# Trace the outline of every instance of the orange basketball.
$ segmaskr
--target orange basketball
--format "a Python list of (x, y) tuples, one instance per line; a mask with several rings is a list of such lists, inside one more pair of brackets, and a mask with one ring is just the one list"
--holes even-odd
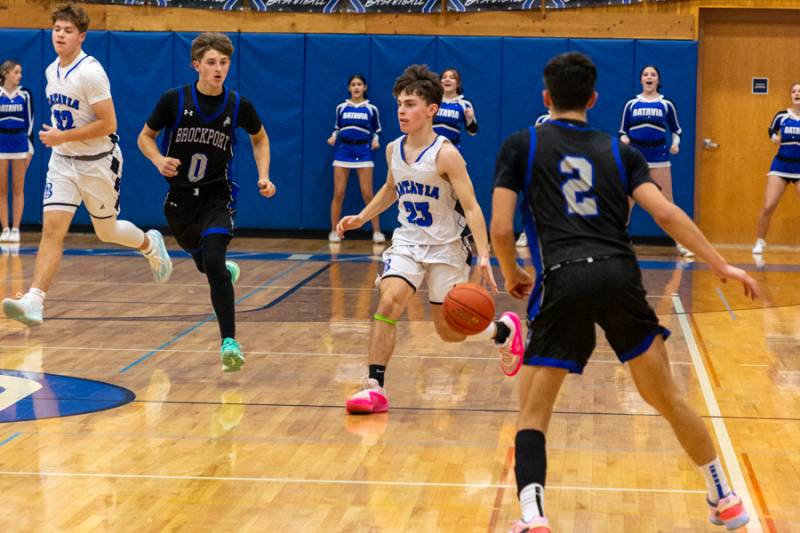
[(446, 295), (443, 305), (444, 316), (447, 323), (453, 330), (466, 335), (473, 335), (485, 330), (493, 319), (495, 314), (495, 303), (489, 292), (479, 285), (472, 283), (464, 283), (454, 286)]

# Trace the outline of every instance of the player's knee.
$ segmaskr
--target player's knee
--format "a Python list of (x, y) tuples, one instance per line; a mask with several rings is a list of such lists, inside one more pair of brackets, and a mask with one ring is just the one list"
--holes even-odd
[(380, 295), (377, 311), (377, 313), (383, 316), (396, 320), (402, 312), (402, 302), (399, 296), (389, 293), (385, 293)]

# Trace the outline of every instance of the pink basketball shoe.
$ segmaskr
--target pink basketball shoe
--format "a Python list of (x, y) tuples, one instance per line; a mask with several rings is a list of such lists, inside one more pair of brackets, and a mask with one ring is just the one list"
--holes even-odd
[(499, 360), (502, 371), (508, 376), (514, 376), (520, 369), (523, 361), (524, 353), (524, 344), (522, 336), (522, 325), (519, 316), (513, 312), (504, 312), (499, 320), (509, 327), (510, 333), (505, 342), (502, 344), (497, 345), (499, 353)]
[(346, 403), (346, 409), (349, 414), (365, 414), (380, 413), (388, 411), (389, 407), (388, 399), (385, 391), (378, 383), (376, 379), (368, 378), (363, 389), (353, 395)]
[(717, 525), (724, 525), (727, 530), (734, 530), (743, 526), (749, 522), (749, 517), (740, 499), (735, 493), (732, 493), (719, 501), (716, 505), (709, 502), (710, 510), (709, 519), (712, 524)]
[(514, 523), (508, 533), (552, 533), (547, 519), (543, 517), (536, 517), (529, 522), (525, 522), (521, 519)]

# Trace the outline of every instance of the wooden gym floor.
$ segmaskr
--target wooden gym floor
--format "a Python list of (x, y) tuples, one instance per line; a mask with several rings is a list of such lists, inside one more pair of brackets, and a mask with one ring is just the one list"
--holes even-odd
[[(398, 344), (386, 378), (393, 409), (386, 415), (348, 417), (342, 406), (364, 375), (370, 319), (377, 297), (372, 283), (380, 265), (372, 256), (381, 252), (364, 241), (345, 241), (336, 251), (320, 240), (235, 239), (231, 255), (243, 268), (237, 288), (238, 337), (248, 356), (243, 372), (222, 374), (218, 357), (218, 328), (210, 312), (207, 285), (188, 257), (176, 257), (174, 275), (167, 285), (154, 284), (143, 259), (99, 244), (92, 236), (69, 236), (68, 251), (47, 300), (45, 325), (32, 329), (0, 318), (0, 371), (42, 380), (41, 373), (94, 380), (130, 389), (136, 399), (119, 407), (66, 417), (63, 410), (101, 400), (80, 388), (42, 391), (9, 406), (0, 387), (0, 457), (1, 529), (5, 531), (413, 531), (504, 532), (518, 516), (513, 464), (517, 381), (501, 375), (490, 343), (446, 344), (438, 340), (429, 321), (425, 290), (415, 297), (398, 329)], [(769, 251), (761, 268), (744, 249), (723, 249), (725, 256), (753, 272), (762, 284), (766, 298), (754, 304), (745, 300), (736, 286), (720, 284), (701, 263), (678, 263), (669, 249), (640, 249), (646, 287), (662, 321), (674, 334), (667, 344), (677, 382), (711, 429), (732, 480), (754, 518), (747, 531), (800, 532), (800, 251)], [(548, 437), (549, 468), (546, 511), (556, 532), (670, 532), (723, 531), (707, 523), (703, 481), (662, 419), (640, 400), (628, 375), (600, 335), (598, 348), (583, 376), (569, 376), (558, 401)], [(0, 258), (0, 294), (13, 295), (30, 282), (37, 236), (27, 233), (19, 255), (5, 248)], [(498, 294), (498, 309), (524, 312), (524, 304)], [(25, 413), (38, 419), (17, 421)]]

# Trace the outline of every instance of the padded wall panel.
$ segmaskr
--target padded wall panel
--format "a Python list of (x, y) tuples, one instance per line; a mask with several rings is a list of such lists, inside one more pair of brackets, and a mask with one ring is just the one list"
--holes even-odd
[[(369, 99), (380, 109), (382, 126), (381, 147), (375, 154), (376, 167), (375, 165), (374, 186), (376, 190), (385, 183), (387, 168), (385, 153), (386, 145), (402, 135), (397, 118), (397, 105), (392, 93), (392, 88), (397, 77), (411, 64), (434, 64), (437, 41), (436, 37), (418, 36), (374, 36), (371, 40), (371, 76), (369, 80)], [(381, 219), (382, 227), (391, 228), (397, 227), (397, 207), (393, 206), (385, 212)]]
[(237, 130), (237, 158), (239, 162), (237, 180), (241, 187), (237, 223), (240, 227), (302, 228), (303, 168), (302, 150), (303, 142), (303, 97), (304, 35), (241, 34), (238, 54), (240, 63), (258, 67), (241, 69), (239, 83), (241, 94), (253, 103), (265, 127), (270, 139), (271, 157), (270, 174), (277, 187), (277, 195), (270, 199), (264, 199), (256, 189), (257, 173), (248, 134), (242, 129)]
[[(26, 175), (24, 191), (26, 201), (23, 212), (22, 223), (39, 223), (41, 219), (41, 198), (43, 187), (43, 164), (45, 169), (49, 156), (49, 149), (45, 149), (38, 141), (38, 134), (43, 120), (50, 120), (45, 97), (44, 83), (43, 44), (44, 32), (37, 30), (0, 30), (0, 47), (3, 55), (0, 62), (10, 58), (22, 64), (22, 79), (21, 84), (32, 92), (34, 111), (34, 156)], [(10, 202), (6, 205), (11, 206), (11, 182), (9, 181), (8, 189), (9, 193), (8, 198), (0, 200)], [(11, 180), (10, 167), (7, 178)]]
[[(307, 35), (306, 40), (306, 52), (304, 88), (303, 145), (302, 155), (304, 163), (303, 176), (303, 228), (324, 229), (330, 227), (330, 212), (329, 207), (333, 191), (332, 164), (333, 149), (325, 143), (334, 128), (336, 105), (348, 97), (347, 80), (352, 74), (361, 73), (369, 80), (371, 76), (369, 70), (370, 38), (366, 36), (340, 35)], [(354, 175), (350, 180), (342, 212), (343, 215), (356, 214), (363, 206)]]
[(121, 213), (120, 218), (133, 221), (144, 229), (165, 225), (163, 210), (163, 200), (167, 187), (166, 179), (160, 175), (150, 161), (143, 156), (137, 147), (137, 138), (147, 118), (154, 108), (161, 94), (170, 88), (170, 77), (163, 74), (171, 71), (173, 58), (172, 34), (167, 32), (114, 32), (109, 37), (109, 75), (117, 117), (120, 146), (124, 160), (121, 188)]
[[(645, 65), (655, 65), (661, 73), (662, 93), (675, 104), (678, 114), (679, 122), (683, 131), (681, 141), (679, 154), (671, 156), (674, 201), (692, 217), (694, 211), (694, 200), (695, 180), (694, 173), (695, 151), (697, 76), (697, 43), (693, 41), (637, 41), (635, 48), (634, 77), (631, 95), (641, 92), (639, 73)], [(646, 213), (636, 206), (631, 222), (636, 224), (638, 235), (664, 235)]]
[(438, 72), (451, 67), (458, 69), (461, 75), (464, 96), (473, 103), (480, 130), (475, 137), (462, 133), (462, 150), (477, 197), (487, 220), (491, 217), (491, 196), (494, 161), (500, 142), (501, 93), (502, 65), (502, 38), (455, 37), (440, 37), (438, 42), (436, 67)]

